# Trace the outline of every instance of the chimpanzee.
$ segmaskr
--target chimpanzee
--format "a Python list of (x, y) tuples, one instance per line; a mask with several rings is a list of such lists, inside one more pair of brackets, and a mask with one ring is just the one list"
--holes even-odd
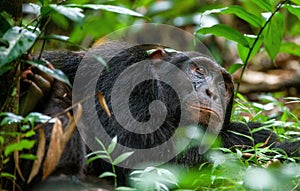
[[(101, 75), (96, 75), (96, 86), (93, 98), (97, 112), (89, 115), (94, 115), (101, 123), (106, 132), (111, 138), (117, 135), (119, 144), (136, 149), (145, 149), (155, 147), (169, 140), (179, 126), (196, 125), (211, 133), (219, 133), (223, 146), (229, 148), (236, 146), (253, 146), (260, 142), (283, 149), (289, 155), (293, 155), (300, 145), (299, 143), (279, 143), (275, 134), (267, 130), (262, 130), (252, 133), (251, 130), (260, 127), (260, 123), (242, 123), (230, 121), (233, 100), (234, 88), (231, 75), (210, 58), (197, 52), (180, 52), (160, 45), (148, 44), (134, 46), (112, 41), (98, 46), (93, 53), (100, 56), (106, 61), (107, 67), (101, 71)], [(123, 89), (130, 89), (129, 100), (129, 110), (132, 117), (136, 119), (136, 123), (149, 121), (152, 116), (165, 115), (165, 119), (159, 127), (150, 133), (139, 134), (124, 128), (118, 121), (112, 105), (113, 87), (123, 71), (133, 66), (137, 67), (141, 66), (138, 71), (149, 72), (152, 79), (147, 79), (138, 83), (132, 90), (130, 84), (124, 83)], [(87, 148), (78, 131), (76, 130), (64, 151), (54, 174), (76, 174), (81, 173), (93, 175), (98, 175), (105, 170), (109, 170), (110, 166), (102, 161), (96, 161), (88, 166), (84, 165)], [(42, 102), (38, 103), (35, 110), (49, 115), (54, 115), (71, 106), (72, 102), (72, 89), (67, 85), (55, 79), (52, 83), (52, 90), (41, 98)], [(85, 59), (85, 52), (45, 51), (42, 56), (56, 68), (63, 70), (73, 84), (78, 65)], [(174, 157), (170, 162), (194, 165), (204, 162), (203, 155), (198, 148), (191, 148), (184, 153)], [(183, 88), (179, 95), (175, 88), (161, 79), (176, 80), (177, 86)], [(165, 105), (162, 110), (149, 107), (154, 100), (158, 100)], [(123, 76), (123, 80), (138, 81), (137, 73), (133, 72), (131, 76)], [(99, 101), (98, 92), (102, 94), (108, 108), (104, 108)], [(48, 141), (51, 133), (52, 126), (46, 124), (45, 128)], [(64, 127), (68, 121), (67, 115), (60, 115)], [(92, 72), (96, 74), (100, 72), (87, 69), (88, 72), (81, 74), (83, 78)], [(34, 183), (40, 181), (41, 175), (37, 175)], [(122, 111), (122, 100), (117, 105)], [(181, 84), (180, 80), (183, 75), (186, 80)], [(25, 178), (29, 173), (29, 169), (25, 169)], [(122, 113), (125, 120), (129, 113)], [(32, 78), (32, 84), (36, 84), (36, 78)], [(84, 63), (84, 67), (88, 68), (90, 63)], [(121, 167), (118, 172), (120, 174), (124, 173)], [(175, 70), (166, 74), (165, 70), (170, 71)], [(83, 87), (90, 84), (82, 84)], [(185, 108), (183, 112), (182, 105)], [(183, 117), (184, 123), (181, 123)], [(163, 109), (164, 113), (160, 113)], [(249, 139), (249, 135), (253, 140)]]

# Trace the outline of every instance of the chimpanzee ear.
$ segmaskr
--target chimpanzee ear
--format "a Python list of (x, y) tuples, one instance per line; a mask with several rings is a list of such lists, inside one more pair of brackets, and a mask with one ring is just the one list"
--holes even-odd
[(233, 104), (234, 92), (234, 86), (232, 77), (226, 70), (222, 68), (221, 71), (225, 84), (226, 88), (226, 93), (227, 91), (226, 97), (226, 101), (227, 103), (226, 108), (225, 117), (223, 125), (224, 127), (222, 128), (225, 128), (230, 122), (231, 115), (232, 111)]
[(163, 48), (155, 48), (157, 49), (148, 50), (147, 53), (148, 54), (150, 58), (155, 59), (161, 59), (167, 56), (167, 54)]

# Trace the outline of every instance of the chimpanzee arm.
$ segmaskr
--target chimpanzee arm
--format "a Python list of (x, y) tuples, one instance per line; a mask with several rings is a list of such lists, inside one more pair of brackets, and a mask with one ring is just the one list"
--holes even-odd
[(283, 143), (279, 142), (277, 135), (273, 132), (269, 130), (262, 129), (253, 133), (251, 131), (258, 128), (263, 125), (260, 123), (251, 122), (246, 124), (238, 122), (231, 123), (221, 131), (220, 135), (222, 139), (223, 146), (227, 148), (237, 147), (241, 147), (254, 146), (258, 143), (263, 143), (267, 146), (271, 146), (273, 148), (279, 148), (283, 150), (289, 156), (300, 156), (300, 151), (299, 153), (300, 145), (300, 141), (294, 142), (289, 142), (287, 141)]

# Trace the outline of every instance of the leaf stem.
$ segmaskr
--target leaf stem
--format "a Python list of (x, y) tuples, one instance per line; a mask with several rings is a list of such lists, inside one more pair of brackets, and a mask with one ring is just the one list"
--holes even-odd
[(97, 141), (105, 152), (108, 158), (110, 165), (111, 163), (112, 171), (115, 176), (113, 176), (114, 178), (114, 187), (117, 188), (117, 177), (115, 167), (113, 163), (113, 161), (108, 151), (105, 146), (100, 140), (96, 138)]
[(242, 82), (242, 78), (249, 62), (250, 56), (255, 46), (262, 34), (262, 33), (266, 27), (270, 22), (274, 15), (281, 9), (283, 5), (289, 1), (290, 0), (284, 0), (278, 4), (276, 9), (267, 20), (263, 26), (258, 33), (256, 38), (252, 45), (249, 49), (249, 51), (246, 58), (244, 65), (241, 72), (240, 77), (238, 82), (236, 91), (235, 92), (234, 99), (236, 98), (239, 91), (241, 80)]

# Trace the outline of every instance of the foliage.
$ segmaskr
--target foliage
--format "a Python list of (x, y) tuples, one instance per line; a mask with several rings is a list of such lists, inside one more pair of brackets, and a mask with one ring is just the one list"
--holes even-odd
[(114, 184), (116, 188), (117, 186), (117, 176), (115, 166), (124, 161), (134, 153), (132, 152), (127, 152), (123, 153), (115, 158), (114, 160), (111, 155), (115, 148), (117, 144), (117, 137), (114, 137), (111, 141), (107, 148), (105, 146), (102, 141), (97, 138), (96, 139), (96, 140), (99, 144), (101, 146), (102, 150), (92, 152), (86, 156), (89, 157), (89, 158), (86, 163), (88, 164), (98, 159), (102, 159), (109, 160), (107, 161), (111, 164), (112, 170), (112, 172), (106, 171), (108, 172), (104, 172), (99, 175), (99, 178), (110, 177), (114, 177)]
[[(223, 37), (228, 41), (236, 42), (239, 57), (242, 63), (232, 64), (228, 70), (233, 73), (242, 67), (241, 79), (246, 68), (253, 57), (260, 51), (266, 51), (273, 61), (280, 52), (300, 56), (300, 46), (288, 40), (287, 36), (300, 35), (300, 2), (296, 0), (265, 0), (239, 1), (238, 5), (224, 6), (225, 1), (201, 1), (196, 5), (194, 0), (181, 1), (177, 0), (171, 0), (157, 1), (153, 0), (133, 1), (112, 1), (72, 0), (57, 4), (53, 4), (49, 1), (41, 0), (34, 3), (24, 5), (29, 14), (23, 17), (21, 26), (14, 26), (14, 20), (6, 13), (0, 13), (0, 76), (13, 69), (11, 62), (16, 61), (22, 64), (30, 64), (49, 74), (55, 78), (69, 83), (67, 78), (59, 69), (52, 70), (44, 66), (45, 62), (39, 57), (34, 60), (24, 59), (23, 55), (27, 55), (37, 50), (43, 51), (46, 43), (53, 48), (60, 47), (74, 49), (86, 49), (97, 39), (120, 28), (136, 23), (143, 22), (147, 19), (152, 22), (169, 24), (181, 27), (196, 26), (195, 36), (205, 39), (202, 34), (210, 34)], [(263, 146), (262, 142), (252, 148), (230, 150), (222, 148), (213, 148), (208, 156), (209, 163), (203, 164), (197, 168), (189, 169), (172, 166), (158, 167), (150, 167), (132, 172), (130, 176), (132, 188), (120, 187), (116, 190), (247, 190), (299, 190), (300, 165), (294, 162), (298, 158), (289, 158), (282, 151)], [(235, 101), (233, 120), (245, 122), (254, 121), (262, 121), (265, 125), (256, 131), (265, 128), (274, 130), (279, 136), (282, 141), (288, 140), (290, 141), (299, 140), (299, 130), (300, 122), (294, 111), (278, 100), (274, 94), (260, 95), (260, 103), (249, 102), (245, 97), (237, 93)], [(16, 132), (0, 131), (0, 154), (1, 158), (0, 167), (0, 178), (16, 179), (16, 175), (4, 171), (5, 167), (12, 158), (11, 154), (30, 149), (37, 143), (31, 139), (36, 133), (36, 122), (43, 123), (50, 122), (50, 117), (35, 113), (31, 113), (25, 117), (6, 112), (0, 114), (1, 122), (0, 126), (14, 124), (18, 124), (20, 131)], [(125, 153), (113, 159), (111, 155), (117, 143), (116, 136), (107, 147), (99, 140), (97, 140), (102, 149), (89, 154), (88, 163), (98, 159), (106, 159), (112, 164), (112, 172), (103, 172), (100, 177), (112, 176), (116, 187), (116, 177), (115, 166), (133, 153)], [(252, 32), (244, 34), (234, 27), (227, 24), (221, 24), (220, 15), (231, 16), (242, 19)], [(16, 168), (19, 172), (18, 159), (24, 159), (35, 160), (40, 155), (24, 154), (17, 155)], [(287, 98), (292, 102), (299, 102), (299, 98)], [(217, 48), (209, 45), (213, 53), (218, 52)], [(287, 164), (280, 163), (282, 159), (293, 163)], [(50, 24), (58, 26), (58, 30), (53, 28)], [(7, 142), (9, 138), (14, 138), (12, 142)]]
[(212, 34), (218, 36), (222, 36), (227, 39), (236, 42), (238, 45), (238, 53), (244, 65), (239, 64), (236, 66), (231, 67), (243, 67), (236, 92), (238, 92), (240, 83), (244, 72), (249, 62), (259, 50), (263, 43), (265, 49), (272, 60), (274, 60), (279, 51), (287, 52), (291, 54), (298, 55), (297, 50), (300, 46), (291, 42), (283, 42), (284, 46), (281, 48), (284, 32), (284, 17), (282, 13), (282, 8), (297, 16), (300, 11), (300, 7), (295, 5), (290, 4), (289, 0), (280, 1), (278, 4), (271, 0), (263, 1), (258, 0), (253, 2), (261, 11), (256, 14), (253, 14), (247, 11), (242, 7), (237, 5), (233, 5), (228, 7), (204, 11), (203, 15), (208, 15), (213, 13), (234, 14), (238, 17), (246, 22), (259, 32), (255, 34), (242, 34), (237, 30), (225, 25), (217, 24), (210, 27), (201, 27), (195, 34)]
[[(254, 163), (253, 159), (244, 160), (240, 150), (232, 151), (226, 149), (212, 150), (208, 157), (210, 163), (205, 163), (194, 169), (181, 168), (177, 166), (169, 166), (162, 168), (149, 167), (143, 170), (134, 171), (131, 175), (132, 185), (137, 190), (143, 189), (144, 190), (250, 190), (295, 190), (299, 189), (298, 181), (300, 170), (299, 164), (294, 164), (296, 163), (279, 165), (279, 162), (275, 160), (266, 164), (262, 165), (258, 163)], [(270, 150), (266, 148), (264, 152), (268, 152)], [(272, 160), (270, 157), (268, 160)], [(164, 177), (160, 179), (159, 177)]]
[[(8, 132), (0, 131), (0, 143), (1, 147), (0, 152), (1, 161), (0, 166), (1, 171), (0, 178), (6, 178), (14, 180), (16, 179), (16, 175), (6, 171), (5, 165), (12, 159), (11, 153), (14, 153), (14, 160), (17, 161), (20, 159), (32, 160), (36, 160), (38, 158), (34, 155), (25, 153), (19, 154), (19, 151), (27, 150), (27, 151), (33, 148), (36, 142), (37, 141), (30, 139), (36, 134), (34, 128), (36, 123), (40, 123), (51, 122), (51, 118), (45, 115), (38, 113), (31, 113), (25, 117), (20, 116), (12, 113), (5, 112), (0, 114), (0, 118), (2, 119), (0, 126), (14, 124), (18, 124), (20, 128), (20, 132)], [(16, 141), (6, 144), (5, 142), (8, 137), (12, 138)], [(17, 162), (16, 164), (16, 168), (20, 176), (22, 177), (22, 173)]]
[[(232, 150), (220, 147), (210, 149), (209, 153), (207, 157), (208, 162), (187, 170), (185, 167), (175, 166), (149, 167), (142, 170), (133, 171), (130, 176), (132, 187), (138, 190), (145, 188), (142, 190), (250, 190), (295, 190), (299, 189), (300, 164), (295, 162), (299, 160), (299, 157), (288, 157), (284, 151), (277, 149), (264, 146), (264, 143), (258, 143), (256, 146), (243, 149), (236, 148)], [(234, 120), (243, 122), (256, 121), (264, 122), (263, 126), (252, 131), (258, 131), (262, 129), (271, 129), (275, 131), (283, 141), (292, 141), (299, 140), (299, 119), (292, 113), (290, 109), (281, 102), (277, 100), (275, 95), (260, 95), (261, 103), (250, 102), (243, 96), (238, 94), (234, 107), (235, 113), (233, 114)], [(265, 115), (273, 109), (280, 110), (273, 115)], [(287, 98), (293, 102), (299, 102), (299, 98)], [(168, 173), (163, 174), (160, 171)]]

